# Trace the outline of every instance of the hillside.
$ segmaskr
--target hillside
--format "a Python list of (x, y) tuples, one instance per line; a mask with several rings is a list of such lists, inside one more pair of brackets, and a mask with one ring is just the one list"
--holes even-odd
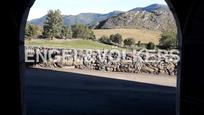
[(159, 42), (159, 40), (161, 32), (157, 31), (153, 31), (142, 29), (95, 29), (93, 30), (95, 34), (97, 39), (103, 36), (103, 35), (110, 36), (111, 34), (115, 34), (118, 33), (122, 35), (123, 37), (123, 39), (130, 38), (134, 38), (136, 42), (141, 41), (143, 43), (154, 42), (152, 43), (158, 44)]
[(169, 6), (157, 4), (152, 4), (152, 5), (142, 8), (136, 8), (124, 13), (119, 14), (118, 16), (114, 16), (109, 18), (105, 20), (100, 22), (97, 26), (98, 29), (119, 29), (123, 28), (130, 29), (136, 28), (139, 29), (143, 29), (156, 30), (163, 31), (169, 29), (176, 31), (176, 26), (173, 15), (172, 14), (168, 7)]
[[(63, 15), (64, 23), (66, 25), (73, 25), (77, 23), (87, 25), (94, 25), (98, 23), (103, 20), (105, 20), (109, 18), (117, 15), (123, 12), (121, 11), (114, 11), (106, 14), (92, 13), (81, 13), (77, 15)], [(46, 19), (46, 15), (40, 18), (34, 19), (30, 21), (27, 21), (30, 23), (36, 25), (42, 26)]]

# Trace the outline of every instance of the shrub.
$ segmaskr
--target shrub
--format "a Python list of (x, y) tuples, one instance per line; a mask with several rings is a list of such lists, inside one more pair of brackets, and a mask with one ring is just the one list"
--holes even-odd
[(25, 37), (26, 39), (30, 39), (34, 37), (35, 36), (37, 36), (38, 32), (38, 27), (34, 25), (28, 24), (27, 23), (25, 30)]
[(99, 37), (99, 42), (107, 44), (112, 45), (111, 41), (108, 36), (103, 35), (100, 39)]
[(122, 44), (123, 40), (122, 35), (118, 33), (114, 35), (113, 34), (110, 36), (110, 40), (114, 43), (119, 44), (117, 45)]
[(155, 44), (151, 42), (149, 42), (146, 46), (147, 49), (155, 49)]
[(80, 24), (77, 24), (73, 25), (71, 29), (72, 29), (72, 34), (73, 32), (72, 37), (75, 38), (90, 39), (95, 40), (96, 38), (93, 31), (84, 25)]
[(69, 26), (63, 26), (60, 34), (60, 38), (65, 39), (73, 37), (72, 36), (72, 32)]
[(170, 49), (177, 48), (178, 42), (177, 44), (176, 32), (168, 31), (166, 31), (162, 33), (161, 36), (160, 40), (159, 41), (159, 46), (164, 49)]
[(124, 40), (124, 45), (129, 46), (131, 46), (135, 44), (135, 40), (132, 38), (128, 38)]

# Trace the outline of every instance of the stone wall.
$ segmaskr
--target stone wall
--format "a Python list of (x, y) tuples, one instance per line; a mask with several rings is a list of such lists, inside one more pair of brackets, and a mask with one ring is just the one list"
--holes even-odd
[[(117, 61), (116, 62), (116, 57), (119, 55), (115, 53), (111, 53), (110, 51), (104, 52), (106, 51), (98, 51), (80, 50), (73, 49), (51, 48), (39, 47), (29, 46), (25, 46), (26, 55), (29, 55), (27, 59), (32, 60), (30, 59), (34, 60), (34, 62), (30, 62), (26, 61), (27, 66), (36, 66), (52, 68), (73, 68), (82, 69), (97, 70), (101, 71), (118, 72), (140, 73), (159, 74), (177, 75), (177, 63), (173, 61), (168, 61), (164, 58), (161, 58), (161, 60), (157, 61), (144, 61), (147, 56), (145, 52), (140, 54), (140, 58), (134, 58), (133, 56), (134, 54), (129, 52), (121, 54), (119, 58), (117, 58), (121, 60)], [(41, 53), (44, 58), (48, 59), (47, 61), (43, 61), (40, 57), (39, 59), (41, 60), (37, 61), (37, 53), (35, 52)], [(154, 60), (156, 60), (158, 57), (157, 53), (153, 53), (149, 58), (149, 59)], [(48, 51), (51, 51), (51, 60), (49, 60), (48, 55), (49, 55)], [(111, 57), (103, 54), (106, 54), (104, 53), (111, 54)], [(63, 54), (67, 54), (65, 58), (64, 59)], [(110, 58), (115, 59), (115, 61), (111, 61)], [(67, 52), (63, 52), (64, 49)]]

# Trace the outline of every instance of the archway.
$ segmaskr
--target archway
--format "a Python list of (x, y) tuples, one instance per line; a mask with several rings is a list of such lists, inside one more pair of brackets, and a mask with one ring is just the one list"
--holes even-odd
[[(180, 84), (181, 88), (180, 93), (183, 95), (179, 97), (182, 99), (177, 104), (181, 103), (182, 108), (178, 112), (183, 114), (188, 113), (188, 114), (192, 113), (193, 114), (201, 112), (202, 108), (201, 103), (202, 105), (202, 96), (198, 93), (202, 92), (203, 86), (199, 81), (202, 81), (203, 79), (201, 75), (203, 70), (194, 67), (199, 63), (191, 63), (192, 60), (202, 59), (202, 56), (195, 55), (200, 51), (202, 52), (203, 46), (203, 40), (198, 38), (202, 38), (202, 32), (203, 22), (199, 21), (199, 25), (194, 23), (201, 18), (203, 9), (203, 5), (201, 0), (194, 1), (190, 1), (176, 0), (178, 1), (171, 0), (180, 21), (181, 28), (183, 37), (183, 44), (182, 48), (183, 50), (182, 54), (182, 59), (185, 57), (185, 65), (183, 59), (181, 65), (186, 68), (182, 68), (181, 73), (181, 78), (182, 84)], [(15, 2), (7, 1), (4, 3), (11, 7), (7, 10), (9, 10), (5, 16), (9, 17), (3, 21), (8, 23), (3, 31), (5, 33), (9, 31), (11, 33), (10, 37), (15, 39), (14, 45), (12, 45), (9, 47), (16, 49), (16, 53), (19, 47), (24, 48), (21, 41), (19, 46), (19, 37), (20, 33), (18, 33), (20, 29), (20, 24), (25, 17), (25, 11), (29, 9), (33, 3), (29, 1), (16, 0)], [(13, 111), (7, 111), (7, 113), (11, 112), (11, 113), (15, 112), (20, 115), (22, 112), (20, 106), (20, 98), (19, 94), (20, 90), (20, 82), (19, 84), (20, 75), (22, 76), (22, 72), (21, 75), (18, 70), (19, 64), (19, 60), (10, 59), (9, 64), (12, 65), (17, 64), (16, 68), (10, 68), (11, 73), (7, 73), (5, 74), (13, 76), (13, 72), (17, 77), (13, 79), (12, 84), (14, 84), (10, 89), (15, 91), (11, 94), (15, 98), (9, 102), (11, 106), (8, 107), (9, 110), (13, 109)], [(189, 46), (195, 46), (199, 44), (199, 47), (191, 47), (189, 50)], [(197, 36), (197, 40), (193, 40), (193, 36)], [(19, 58), (18, 54), (15, 54), (16, 59), (20, 59)], [(187, 95), (193, 98), (192, 99), (186, 98)], [(191, 31), (192, 26), (194, 27), (195, 31)], [(5, 39), (8, 43), (11, 39)], [(186, 7), (182, 7), (184, 2)], [(15, 56), (10, 54), (10, 58)], [(195, 74), (197, 77), (197, 79), (194, 79)], [(10, 78), (6, 81), (11, 82)], [(6, 29), (9, 25), (10, 29)], [(23, 67), (22, 63), (20, 63), (21, 67)], [(204, 62), (199, 62), (200, 65)], [(192, 40), (192, 43), (188, 42)], [(197, 99), (201, 101), (193, 100)], [(196, 17), (194, 19), (191, 17)], [(184, 81), (184, 77), (186, 77), (185, 79)], [(7, 37), (9, 36), (4, 36)]]
[(178, 22), (177, 23), (178, 25)]

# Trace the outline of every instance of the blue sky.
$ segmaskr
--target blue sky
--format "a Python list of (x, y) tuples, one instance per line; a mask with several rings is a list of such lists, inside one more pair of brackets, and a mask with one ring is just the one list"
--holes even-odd
[(57, 9), (61, 10), (62, 14), (71, 15), (69, 14), (75, 15), (81, 13), (88, 13), (86, 12), (93, 13), (107, 13), (115, 10), (126, 11), (138, 7), (142, 7), (147, 6), (154, 3), (162, 4), (166, 4), (167, 3), (163, 0), (36, 0), (36, 1), (30, 11), (28, 19), (29, 20), (36, 18), (38, 18), (45, 15), (49, 9)]

